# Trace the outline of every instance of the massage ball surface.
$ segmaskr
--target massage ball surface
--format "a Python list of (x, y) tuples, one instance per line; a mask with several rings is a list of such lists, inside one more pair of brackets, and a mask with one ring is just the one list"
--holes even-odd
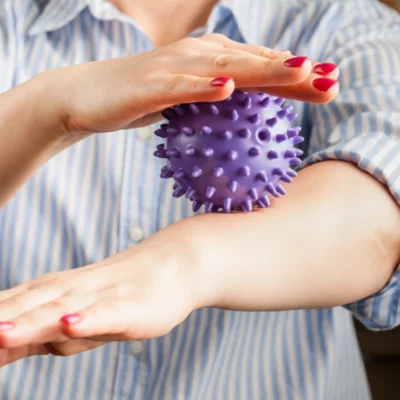
[(269, 194), (277, 197), (286, 194), (281, 182), (290, 183), (296, 172), (291, 168), (301, 163), (302, 151), (295, 146), (303, 141), (303, 137), (299, 135), (300, 127), (291, 125), (298, 115), (292, 111), (292, 106), (284, 106), (284, 99), (258, 93), (249, 93), (236, 90), (227, 100), (211, 103), (182, 104), (163, 110), (163, 116), (168, 120), (154, 133), (166, 141), (158, 145), (154, 156), (166, 159), (167, 165), (161, 169), (161, 178), (172, 178), (175, 182), (173, 188), (173, 197), (185, 196), (193, 202), (193, 210), (198, 211), (203, 205), (206, 212), (252, 211), (253, 207), (265, 208), (270, 206)]

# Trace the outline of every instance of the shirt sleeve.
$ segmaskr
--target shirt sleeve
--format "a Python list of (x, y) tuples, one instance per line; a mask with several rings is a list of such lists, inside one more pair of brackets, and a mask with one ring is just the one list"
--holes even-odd
[[(325, 50), (321, 55), (323, 60), (329, 60), (339, 65), (341, 92), (337, 99), (327, 105), (319, 106), (309, 106), (308, 116), (311, 127), (309, 150), (301, 168), (325, 160), (343, 160), (353, 163), (385, 185), (400, 207), (400, 15), (376, 2), (359, 0), (347, 2), (342, 11), (336, 17), (335, 31), (320, 40), (324, 41)], [(379, 293), (345, 307), (370, 330), (385, 330), (400, 325), (400, 265), (390, 281)]]
[(15, 66), (12, 57), (12, 53), (15, 52), (16, 47), (15, 38), (15, 32), (13, 32), (13, 25), (15, 25), (11, 12), (11, 8), (8, 2), (0, 1), (0, 94), (10, 89), (12, 78), (15, 73)]
[(21, 81), (21, 74), (25, 74), (24, 60), (20, 49), (25, 45), (25, 43), (28, 39), (27, 34), (27, 29), (37, 17), (39, 10), (38, 2), (34, 0), (0, 0), (0, 93), (10, 90), (15, 85), (16, 81)]
[(4, 5), (0, 3), (0, 77), (2, 77), (2, 79), (0, 79), (0, 92), (1, 94), (4, 90), (1, 83), (4, 79), (3, 80), (4, 69), (1, 64), (3, 63), (6, 57), (6, 41), (5, 22), (5, 18)]

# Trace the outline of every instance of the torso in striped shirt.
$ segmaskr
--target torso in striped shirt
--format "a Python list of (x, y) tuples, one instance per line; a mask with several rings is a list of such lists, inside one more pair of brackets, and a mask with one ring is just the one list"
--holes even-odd
[[(0, 369), (0, 399), (5, 400), (52, 399), (78, 400), (101, 399), (160, 399), (164, 400), (244, 399), (368, 400), (369, 395), (363, 367), (349, 312), (343, 308), (252, 313), (205, 309), (192, 313), (186, 321), (164, 337), (143, 342), (113, 343), (97, 350), (67, 358), (39, 357), (25, 359)], [(4, 289), (47, 272), (76, 268), (99, 260), (135, 244), (165, 226), (192, 214), (188, 201), (172, 198), (172, 182), (159, 179), (160, 160), (152, 156), (159, 139), (152, 134), (155, 126), (134, 131), (124, 131), (91, 137), (58, 155), (41, 169), (0, 213), (0, 287)], [(129, 18), (123, 16), (103, 0), (52, 1), (4, 0), (0, 7), (0, 66), (1, 76), (0, 89), (4, 91), (44, 70), (94, 60), (107, 59), (151, 50), (151, 43)], [(369, 29), (361, 24), (338, 35), (338, 21), (363, 19), (362, 15), (382, 13), (388, 21), (396, 18), (391, 13), (369, 1), (344, 2), (295, 0), (282, 2), (262, 0), (252, 1), (223, 1), (213, 12), (207, 30), (221, 33), (235, 40), (253, 42), (280, 49), (290, 49), (296, 54), (306, 54), (314, 59), (326, 58), (343, 65), (343, 87), (363, 78), (369, 70), (376, 68), (374, 61), (365, 54), (345, 68), (355, 49), (350, 44)], [(383, 110), (393, 99), (390, 86), (385, 94), (373, 90), (345, 93), (333, 105), (317, 107), (295, 103), (306, 139), (304, 147), (308, 154), (316, 154), (337, 142), (336, 137), (352, 140), (356, 131), (369, 123), (376, 129), (392, 129), (393, 123), (383, 115), (349, 118), (361, 106), (368, 115), (368, 104), (381, 103)], [(387, 63), (385, 70), (389, 75), (393, 64)], [(392, 54), (384, 46), (379, 51)], [(350, 149), (359, 150), (356, 143)]]

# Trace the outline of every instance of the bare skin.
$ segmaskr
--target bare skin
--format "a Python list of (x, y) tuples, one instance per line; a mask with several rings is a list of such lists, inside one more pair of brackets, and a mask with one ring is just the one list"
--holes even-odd
[[(111, 0), (115, 7), (125, 14), (135, 19), (152, 40), (155, 47), (157, 47), (172, 43), (186, 36), (196, 29), (206, 24), (209, 15), (217, 0), (204, 0), (188, 2), (187, 0), (170, 0), (160, 5), (160, 1), (154, 0), (147, 1), (145, 0)], [(169, 22), (174, 20), (174, 25)]]
[[(4, 365), (25, 356), (39, 354), (69, 355), (95, 348), (111, 341), (143, 339), (164, 335), (181, 322), (196, 308), (213, 307), (237, 310), (261, 310), (265, 311), (338, 306), (364, 298), (380, 290), (389, 280), (400, 257), (400, 209), (381, 184), (349, 163), (332, 161), (318, 164), (302, 171), (293, 183), (287, 187), (288, 196), (274, 203), (270, 209), (247, 214), (204, 214), (178, 222), (157, 233), (137, 246), (96, 264), (68, 271), (46, 275), (0, 293), (0, 321), (10, 321), (0, 333), (0, 365)], [(239, 232), (245, 232), (245, 240)]]
[[(331, 101), (340, 90), (335, 83), (327, 92), (317, 91), (311, 83), (317, 74), (312, 73), (312, 61), (306, 60), (301, 67), (286, 67), (284, 62), (294, 56), (285, 52), (275, 52), (262, 46), (246, 45), (232, 41), (220, 35), (209, 35), (198, 39), (185, 39), (149, 52), (119, 59), (95, 62), (43, 72), (26, 83), (0, 95), (0, 184), (2, 189), (0, 193), (0, 206), (4, 205), (21, 185), (45, 162), (59, 152), (90, 134), (142, 126), (161, 119), (160, 110), (177, 103), (221, 100), (229, 96), (235, 87), (266, 91), (300, 100), (324, 103)], [(212, 79), (225, 75), (231, 78), (224, 86), (213, 86)], [(51, 88), (57, 88), (57, 94), (49, 95)], [(248, 68), (252, 68), (252, 74), (244, 73)], [(331, 73), (331, 79), (337, 74), (336, 70)], [(154, 72), (153, 65), (159, 65), (158, 69)], [(115, 96), (109, 97), (111, 91)], [(32, 103), (35, 98), (41, 99)]]
[[(195, 309), (209, 307), (243, 310), (283, 310), (297, 308), (332, 307), (363, 298), (376, 292), (388, 281), (400, 256), (400, 210), (385, 188), (352, 165), (340, 162), (326, 162), (305, 169), (287, 189), (289, 196), (274, 204), (271, 209), (250, 214), (203, 215), (178, 222), (157, 233), (136, 247), (90, 266), (43, 276), (0, 293), (0, 366), (34, 354), (71, 355), (100, 346), (110, 341), (148, 338), (163, 335), (180, 323)], [(259, 46), (238, 44), (217, 35), (174, 42), (193, 29), (211, 7), (211, 1), (196, 2), (199, 6), (186, 21), (184, 32), (172, 32), (163, 44), (160, 39), (168, 29), (147, 23), (155, 0), (139, 1), (114, 1), (117, 7), (138, 19), (150, 34), (158, 48), (152, 52), (117, 60), (98, 62), (46, 72), (0, 97), (0, 205), (4, 205), (27, 179), (47, 160), (70, 145), (88, 135), (142, 125), (158, 119), (160, 110), (174, 103), (225, 99), (237, 86), (316, 103), (330, 102), (339, 92), (336, 84), (326, 92), (316, 91), (311, 82), (318, 76), (313, 70), (313, 62), (308, 60), (299, 68), (287, 68), (284, 62), (293, 56), (286, 52), (280, 53)], [(161, 16), (179, 6), (180, 0), (163, 7), (164, 2), (157, 2)], [(232, 77), (224, 86), (213, 86), (210, 81), (219, 76)], [(155, 59), (160, 67), (158, 71), (148, 72)], [(141, 15), (135, 13), (133, 4), (140, 5)], [(337, 79), (337, 68), (327, 77)], [(250, 76), (242, 73), (249, 68), (254, 72)], [(196, 240), (187, 232), (197, 231)], [(27, 103), (41, 106), (26, 108)], [(107, 95), (111, 89), (115, 95), (111, 98)], [(291, 252), (285, 251), (290, 240)], [(42, 95), (54, 92), (55, 97)]]

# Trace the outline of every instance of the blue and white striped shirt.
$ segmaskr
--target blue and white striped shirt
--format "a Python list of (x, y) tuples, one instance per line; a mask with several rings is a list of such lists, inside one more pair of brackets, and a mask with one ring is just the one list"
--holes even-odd
[[(164, 337), (143, 342), (112, 343), (102, 348), (67, 358), (49, 356), (26, 358), (0, 370), (0, 400), (48, 399), (53, 400), (129, 399), (196, 400), (214, 399), (319, 400), (365, 400), (370, 398), (363, 365), (352, 324), (351, 311), (370, 329), (388, 329), (400, 323), (400, 272), (396, 272), (386, 287), (375, 296), (342, 308), (280, 312), (238, 312), (204, 309), (192, 313), (186, 321)], [(305, 159), (301, 167), (326, 159), (342, 159), (356, 164), (387, 186), (400, 205), (400, 16), (373, 0), (224, 0), (215, 7), (206, 28), (208, 32), (218, 32), (238, 41), (255, 43), (338, 64), (341, 70), (341, 95), (329, 105), (295, 104), (303, 128)], [(97, 261), (134, 245), (168, 224), (191, 215), (189, 201), (171, 198), (172, 182), (159, 179), (161, 161), (152, 156), (157, 141), (152, 127), (91, 137), (61, 153), (45, 165), (18, 193), (0, 213), (0, 290), (46, 273), (79, 267)], [(5, 91), (44, 70), (88, 61), (113, 58), (150, 50), (151, 42), (130, 18), (123, 15), (104, 0), (0, 0), (0, 91)]]

